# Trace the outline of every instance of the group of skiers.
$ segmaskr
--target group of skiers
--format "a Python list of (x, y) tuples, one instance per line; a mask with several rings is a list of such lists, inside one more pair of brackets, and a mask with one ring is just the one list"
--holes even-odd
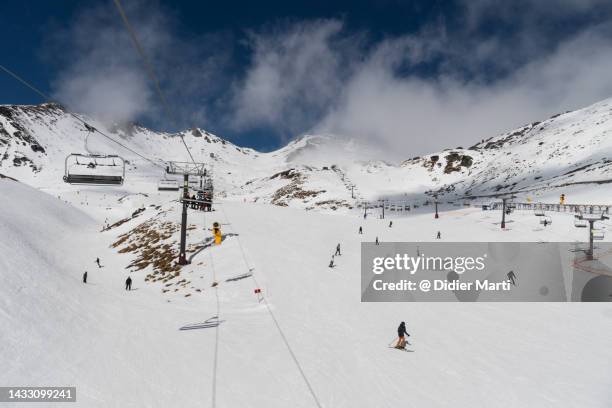
[(334, 262), (335, 256), (341, 256), (341, 246), (339, 242), (336, 247), (335, 253), (332, 256), (329, 264), (329, 268), (333, 268), (335, 266)]
[[(129, 275), (125, 282), (125, 290), (131, 290), (132, 288), (132, 280), (130, 276)], [(83, 272), (82, 281), (85, 285), (87, 283), (88, 275), (88, 271)], [(103, 267), (100, 262), (100, 258), (98, 257), (93, 263), (97, 264), (98, 268), (102, 268)]]
[(194, 200), (190, 203), (190, 208), (193, 209), (205, 211), (212, 211), (212, 198), (210, 192), (206, 191), (200, 191), (190, 197), (187, 193), (186, 198), (190, 200)]

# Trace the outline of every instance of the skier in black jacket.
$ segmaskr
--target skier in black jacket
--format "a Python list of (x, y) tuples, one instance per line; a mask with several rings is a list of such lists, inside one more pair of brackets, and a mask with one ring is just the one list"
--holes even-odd
[(397, 330), (398, 334), (398, 339), (397, 343), (395, 347), (398, 348), (405, 348), (406, 342), (404, 336), (411, 336), (406, 332), (405, 322), (402, 321), (399, 326)]

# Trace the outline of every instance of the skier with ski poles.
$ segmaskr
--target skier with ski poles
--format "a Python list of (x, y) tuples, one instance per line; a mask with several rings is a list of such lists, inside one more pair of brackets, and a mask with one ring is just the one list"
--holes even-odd
[(404, 349), (407, 341), (405, 340), (405, 336), (409, 336), (411, 335), (407, 333), (405, 325), (405, 322), (402, 321), (399, 326), (397, 330), (398, 334), (398, 340), (396, 344), (395, 348), (402, 349)]

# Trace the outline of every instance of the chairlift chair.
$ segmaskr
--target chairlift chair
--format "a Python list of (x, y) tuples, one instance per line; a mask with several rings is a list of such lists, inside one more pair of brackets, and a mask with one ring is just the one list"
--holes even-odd
[[(72, 153), (65, 158), (65, 173), (63, 179), (66, 183), (73, 184), (112, 185), (122, 185), (125, 178), (125, 161), (122, 157), (115, 155), (101, 155)], [(79, 158), (86, 159), (80, 161)]]
[(540, 224), (545, 225), (551, 225), (552, 223), (552, 218), (549, 216), (545, 216), (540, 219)]
[(545, 211), (541, 208), (536, 208), (534, 211), (535, 216), (536, 216), (540, 217), (545, 216)]
[(574, 222), (574, 226), (580, 228), (585, 228), (588, 226), (588, 222), (577, 217), (575, 217)]
[(165, 179), (160, 179), (158, 183), (158, 191), (178, 191), (180, 187), (178, 182), (176, 181), (178, 180), (171, 179), (167, 179), (163, 178)]
[(593, 229), (592, 233), (593, 237), (593, 240), (603, 240), (604, 238), (604, 231), (602, 230), (597, 230)]

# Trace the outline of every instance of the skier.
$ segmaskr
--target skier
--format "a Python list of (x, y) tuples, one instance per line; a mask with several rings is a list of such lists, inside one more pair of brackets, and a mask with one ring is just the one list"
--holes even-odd
[(334, 256), (333, 254), (329, 264), (329, 268), (333, 268), (334, 266)]
[(406, 332), (405, 322), (402, 321), (399, 326), (397, 330), (398, 334), (398, 340), (396, 344), (395, 348), (402, 349), (404, 349), (406, 344), (405, 336), (411, 336)]
[(546, 227), (548, 223), (546, 219), (544, 219), (543, 223), (544, 227)]
[(508, 279), (512, 284), (514, 286), (516, 286), (516, 277), (515, 273), (511, 270), (507, 275)]
[(87, 271), (85, 271), (83, 275), (83, 283), (87, 283)]
[(441, 239), (441, 233), (439, 230), (437, 233), (436, 239)]
[(378, 237), (376, 237), (375, 244), (375, 245), (379, 245), (379, 241)]
[(359, 229), (359, 234), (363, 234), (362, 226), (360, 226)]
[(393, 221), (390, 221), (389, 226), (389, 228), (391, 228), (393, 223), (391, 222)]
[(99, 266), (97, 267), (101, 268), (100, 260), (99, 257), (97, 257), (95, 263)]
[(128, 277), (125, 283), (126, 284), (126, 288), (124, 289), (129, 290), (131, 291), (132, 280), (131, 277), (128, 276)]
[(364, 213), (364, 217), (362, 218), (366, 219), (367, 215), (367, 213)]
[(336, 251), (334, 255), (339, 255), (340, 257), (341, 253), (340, 248), (340, 243), (338, 243), (336, 249)]

